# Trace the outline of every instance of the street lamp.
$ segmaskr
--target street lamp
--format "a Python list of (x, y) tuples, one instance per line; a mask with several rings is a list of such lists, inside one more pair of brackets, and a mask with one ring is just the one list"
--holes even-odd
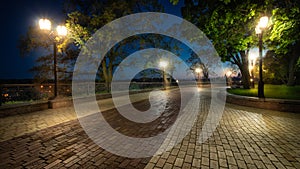
[(201, 68), (196, 68), (195, 71), (196, 72), (198, 77), (197, 78), (199, 83), (200, 81), (200, 73), (202, 72)]
[(49, 36), (50, 34), (52, 41), (53, 39), (53, 48), (54, 66), (53, 70), (54, 74), (54, 97), (55, 99), (58, 95), (58, 86), (57, 69), (57, 42), (59, 38), (59, 37), (68, 35), (67, 34), (67, 28), (64, 26), (60, 26), (62, 25), (57, 26), (56, 31), (52, 31), (52, 24), (50, 20), (46, 19), (40, 19), (39, 22), (39, 26), (41, 30), (49, 31)]
[(163, 68), (163, 84), (165, 90), (166, 88), (165, 75), (165, 68), (167, 67), (168, 63), (165, 61), (160, 61), (159, 66)]
[(264, 16), (265, 17), (261, 17), (259, 22), (255, 29), (256, 33), (259, 37), (259, 75), (258, 92), (258, 97), (260, 98), (264, 98), (264, 84), (262, 74), (262, 51), (263, 39), (262, 41), (263, 35), (263, 30), (267, 27), (268, 23), (268, 17)]

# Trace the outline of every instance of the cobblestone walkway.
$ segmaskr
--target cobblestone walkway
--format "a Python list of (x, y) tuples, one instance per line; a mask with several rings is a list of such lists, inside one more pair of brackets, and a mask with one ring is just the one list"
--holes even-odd
[[(227, 104), (221, 121), (211, 138), (201, 145), (197, 141), (202, 126), (205, 119), (205, 113), (209, 107), (209, 100), (204, 98), (201, 104), (201, 112), (197, 121), (190, 132), (181, 143), (177, 144), (174, 148), (160, 155), (149, 158), (132, 159), (118, 156), (110, 153), (97, 146), (84, 132), (79, 123), (72, 108), (65, 108), (33, 113), (28, 115), (11, 117), (0, 119), (1, 142), (0, 143), (0, 168), (146, 168), (150, 169), (155, 168), (247, 168), (300, 168), (300, 114), (282, 112), (270, 111)], [(120, 116), (115, 109), (111, 110), (110, 104), (108, 99), (109, 106), (103, 108), (103, 114), (110, 122), (112, 126), (120, 132), (129, 135), (143, 137), (151, 136), (160, 132), (168, 127), (173, 122), (176, 117), (176, 99), (172, 104), (171, 108), (163, 114), (163, 118), (143, 127), (134, 125), (125, 121)], [(138, 108), (145, 108), (148, 102), (143, 100), (139, 97), (134, 105)], [(57, 111), (54, 115), (52, 111)]]
[[(65, 108), (51, 109), (34, 112), (28, 114), (24, 114), (13, 116), (9, 116), (4, 118), (0, 118), (0, 141), (4, 141), (12, 138), (43, 129), (56, 125), (73, 120), (77, 119), (77, 117), (73, 107), (63, 107)], [(109, 110), (114, 108), (114, 103), (113, 105), (112, 99), (105, 99), (97, 101), (100, 106), (100, 110), (103, 111)], [(137, 93), (139, 94), (134, 94), (130, 96), (132, 102), (137, 102), (148, 98), (149, 93)], [(124, 96), (119, 96), (122, 97)]]
[(208, 141), (203, 144), (198, 144), (197, 138), (201, 129), (201, 118), (188, 136), (179, 144), (170, 151), (158, 156), (152, 158), (146, 167), (147, 169), (158, 168), (162, 168), (166, 169), (173, 168), (245, 168), (292, 168), (296, 169), (300, 168), (300, 114), (278, 112), (232, 105), (227, 104), (221, 121), (213, 135)]

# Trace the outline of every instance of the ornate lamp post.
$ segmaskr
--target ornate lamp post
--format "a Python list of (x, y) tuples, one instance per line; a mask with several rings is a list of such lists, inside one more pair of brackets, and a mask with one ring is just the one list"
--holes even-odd
[(165, 77), (166, 79), (165, 74), (165, 68), (167, 67), (168, 63), (165, 61), (160, 61), (159, 66), (163, 68), (163, 84), (165, 90), (166, 88), (166, 86)]
[(54, 66), (53, 70), (54, 74), (54, 97), (55, 99), (58, 95), (58, 86), (57, 69), (57, 42), (59, 38), (59, 37), (68, 35), (67, 34), (67, 28), (64, 26), (60, 26), (62, 25), (57, 26), (56, 31), (54, 31), (52, 30), (51, 21), (48, 19), (40, 19), (39, 22), (39, 26), (41, 30), (44, 30), (49, 32), (49, 35), (50, 37), (53, 41), (53, 52)]
[(267, 27), (268, 23), (268, 17), (264, 16), (265, 17), (261, 17), (259, 22), (255, 29), (256, 33), (259, 37), (259, 74), (258, 91), (258, 97), (260, 98), (264, 98), (264, 85), (262, 71), (262, 51), (263, 39), (262, 41), (263, 35), (263, 30)]

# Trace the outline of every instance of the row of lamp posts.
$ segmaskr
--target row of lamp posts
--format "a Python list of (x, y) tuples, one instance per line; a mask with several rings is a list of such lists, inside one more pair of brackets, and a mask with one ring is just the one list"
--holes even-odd
[[(56, 31), (52, 30), (52, 24), (50, 20), (48, 19), (40, 19), (39, 22), (40, 29), (43, 30), (47, 31), (49, 33), (50, 37), (53, 41), (53, 55), (54, 63), (53, 67), (54, 79), (54, 97), (55, 99), (58, 95), (58, 86), (57, 67), (57, 41), (60, 37), (68, 35), (67, 34), (67, 30), (65, 26), (61, 26), (61, 25), (57, 26)], [(264, 16), (265, 17), (261, 17), (259, 22), (255, 30), (259, 38), (259, 72), (258, 93), (258, 97), (260, 98), (264, 98), (264, 85), (262, 73), (262, 58), (263, 32), (266, 27), (267, 27), (268, 23), (268, 17)], [(158, 64), (163, 68), (163, 83), (164, 89), (166, 89), (165, 74), (165, 70), (168, 64), (166, 61), (162, 61)], [(197, 73), (198, 77), (198, 81), (200, 80), (200, 76), (201, 70), (200, 68), (196, 68), (195, 71)], [(251, 72), (252, 78), (252, 83), (254, 83), (253, 74), (253, 72)]]
[[(168, 66), (168, 62), (164, 61), (160, 61), (159, 64), (160, 67), (163, 68), (162, 76), (163, 88), (166, 89), (166, 67)], [(197, 68), (196, 67), (195, 72), (197, 75), (198, 84), (200, 81), (200, 74), (202, 71), (202, 69), (201, 68)], [(175, 81), (178, 83), (178, 80)]]

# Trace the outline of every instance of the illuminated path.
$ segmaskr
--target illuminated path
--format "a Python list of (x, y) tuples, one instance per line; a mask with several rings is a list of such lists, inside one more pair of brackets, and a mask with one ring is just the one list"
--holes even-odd
[[(271, 111), (227, 104), (221, 121), (219, 125), (211, 138), (203, 144), (198, 144), (197, 139), (205, 118), (205, 114), (208, 110), (210, 102), (208, 97), (204, 95), (200, 104), (201, 110), (199, 114), (198, 119), (191, 131), (184, 139), (181, 143), (177, 144), (173, 149), (160, 155), (151, 158), (133, 159), (118, 156), (105, 151), (90, 140), (81, 127), (77, 119), (73, 108), (64, 108), (48, 110), (10, 117), (0, 118), (0, 168), (300, 168), (300, 114)], [(134, 125), (121, 117), (113, 107), (111, 99), (101, 100), (107, 107), (103, 107), (102, 111), (106, 110), (103, 114), (109, 123), (120, 132), (129, 135), (139, 137), (148, 137), (156, 134), (169, 127), (176, 118), (178, 107), (179, 98), (175, 91), (168, 94), (169, 100), (167, 108), (162, 117), (150, 124), (145, 126)], [(136, 108), (142, 110), (147, 109), (148, 101), (141, 101), (147, 97), (147, 94), (141, 94), (132, 99)]]

